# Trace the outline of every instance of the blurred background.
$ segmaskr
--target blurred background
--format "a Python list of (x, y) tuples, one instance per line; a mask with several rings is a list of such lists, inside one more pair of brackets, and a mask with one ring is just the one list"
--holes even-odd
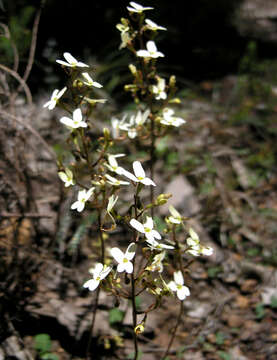
[[(171, 72), (178, 76), (179, 81), (188, 82), (198, 82), (217, 79), (232, 73), (248, 71), (247, 64), (241, 64), (250, 42), (255, 42), (255, 56), (260, 59), (276, 58), (277, 50), (277, 6), (275, 0), (216, 0), (176, 1), (148, 0), (142, 5), (155, 7), (155, 11), (149, 11), (146, 16), (169, 30), (160, 34), (158, 42), (160, 48), (166, 55), (166, 59), (159, 67), (165, 74)], [(47, 0), (42, 13), (39, 29), (35, 63), (29, 83), (33, 91), (49, 86), (53, 87), (59, 80), (59, 71), (55, 63), (56, 58), (61, 58), (64, 51), (69, 51), (76, 57), (84, 59), (90, 58), (96, 63), (101, 64), (99, 71), (109, 90), (116, 90), (118, 85), (125, 80), (128, 55), (124, 50), (118, 51), (120, 36), (115, 26), (119, 22), (121, 17), (127, 16), (128, 1), (120, 0), (110, 4), (102, 1)], [(36, 0), (1, 0), (0, 21), (8, 25), (21, 56), (27, 58), (35, 12), (40, 2)], [(2, 37), (0, 41), (1, 62), (5, 63), (12, 58), (12, 52), (8, 40)]]

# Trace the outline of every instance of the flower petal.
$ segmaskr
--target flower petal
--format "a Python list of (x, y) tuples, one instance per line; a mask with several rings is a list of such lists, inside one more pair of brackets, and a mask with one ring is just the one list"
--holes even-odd
[(180, 300), (184, 300), (186, 297), (190, 295), (190, 292), (188, 288), (189, 287), (183, 286), (179, 289), (177, 289), (177, 296)]
[(184, 283), (184, 279), (181, 271), (180, 270), (176, 272), (174, 272), (174, 280), (177, 285), (183, 285)]
[(100, 282), (100, 281), (93, 279), (89, 279), (91, 280), (86, 281), (83, 285), (84, 288), (88, 288), (90, 291), (94, 291), (98, 286)]
[(125, 253), (125, 257), (129, 260), (132, 260), (135, 255), (136, 248), (136, 244), (133, 242), (130, 244), (129, 245)]
[(140, 162), (139, 161), (135, 161), (134, 163), (133, 161), (133, 167), (134, 173), (137, 178), (145, 178), (145, 172)]
[(126, 272), (130, 274), (131, 273), (133, 272), (133, 266), (132, 262), (129, 261), (129, 262), (124, 263), (125, 269)]
[(119, 248), (115, 247), (111, 249), (110, 252), (111, 254), (118, 263), (121, 263), (124, 257), (124, 254), (123, 253)]
[(69, 52), (65, 52), (63, 55), (66, 60), (69, 64), (73, 64), (78, 62), (77, 61)]
[(135, 219), (131, 219), (130, 224), (133, 227), (138, 231), (142, 233), (145, 233), (144, 227), (140, 222)]

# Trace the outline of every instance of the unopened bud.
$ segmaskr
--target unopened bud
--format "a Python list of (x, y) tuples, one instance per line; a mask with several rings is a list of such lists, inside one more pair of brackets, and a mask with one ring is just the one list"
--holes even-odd
[(176, 83), (176, 77), (173, 75), (172, 75), (169, 80), (169, 86), (171, 87), (175, 87)]
[(174, 98), (170, 100), (169, 103), (171, 103), (180, 104), (181, 102), (182, 101), (178, 98)]
[(109, 141), (110, 139), (110, 130), (107, 128), (103, 128), (103, 134), (106, 141)]
[(137, 70), (136, 66), (135, 66), (132, 64), (130, 64), (129, 67), (130, 70), (133, 75), (136, 76), (137, 74)]
[(135, 327), (134, 331), (136, 334), (137, 335), (143, 333), (145, 329), (145, 323), (143, 322), (139, 324)]
[(171, 196), (172, 198), (172, 194), (161, 194), (157, 197), (156, 202), (157, 205), (162, 205), (166, 203), (167, 203), (167, 201)]

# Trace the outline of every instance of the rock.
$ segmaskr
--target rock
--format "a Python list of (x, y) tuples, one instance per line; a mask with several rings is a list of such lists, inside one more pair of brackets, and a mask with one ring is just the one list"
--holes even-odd
[(277, 25), (276, 21), (277, 13), (277, 4), (276, 0), (244, 0), (239, 7), (235, 13), (233, 23), (237, 29), (241, 36), (250, 37), (267, 42), (276, 43), (277, 39)]

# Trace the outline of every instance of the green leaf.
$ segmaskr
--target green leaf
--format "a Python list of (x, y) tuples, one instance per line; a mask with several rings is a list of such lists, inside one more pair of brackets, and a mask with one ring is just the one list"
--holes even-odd
[(277, 297), (276, 296), (272, 296), (271, 299), (271, 301), (270, 306), (275, 309), (277, 308)]
[(34, 341), (35, 339), (35, 343), (34, 346), (35, 350), (41, 353), (48, 352), (51, 350), (51, 339), (49, 335), (47, 334), (42, 333), (35, 336)]
[(43, 355), (42, 354), (41, 359), (46, 360), (59, 360), (59, 357), (55, 354), (51, 353), (47, 353)]
[(221, 266), (217, 266), (215, 267), (210, 267), (207, 272), (208, 272), (208, 276), (211, 278), (216, 278), (221, 271), (222, 273), (222, 269)]
[(226, 337), (224, 333), (222, 332), (217, 332), (216, 335), (216, 344), (219, 345), (223, 345), (225, 340), (225, 336)]
[(256, 305), (255, 309), (256, 315), (256, 319), (262, 319), (265, 315), (266, 313), (264, 305), (261, 303), (260, 303)]
[(109, 310), (109, 321), (110, 325), (111, 325), (122, 322), (122, 321), (124, 317), (124, 313), (123, 311), (116, 308)]
[[(142, 358), (143, 352), (139, 350), (138, 353), (137, 360), (142, 360)], [(132, 360), (133, 359), (135, 358), (135, 353), (132, 353), (128, 355), (127, 358), (128, 359)]]
[(226, 360), (231, 360), (231, 355), (227, 353), (224, 351), (218, 351), (217, 353), (220, 357), (221, 359)]
[(138, 310), (140, 309), (142, 302), (142, 298), (138, 296), (135, 297), (135, 303), (137, 311)]

